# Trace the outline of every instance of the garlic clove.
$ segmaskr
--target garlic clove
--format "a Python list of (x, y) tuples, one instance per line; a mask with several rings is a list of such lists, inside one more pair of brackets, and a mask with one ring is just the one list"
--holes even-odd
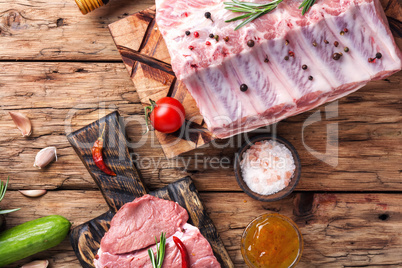
[(24, 137), (30, 136), (32, 133), (32, 126), (29, 118), (25, 115), (21, 113), (17, 112), (9, 112), (10, 115), (15, 124), (21, 132)]
[(47, 260), (38, 260), (31, 262), (22, 266), (21, 268), (47, 268), (49, 264), (49, 261)]
[(48, 165), (48, 164), (54, 160), (57, 161), (57, 157), (56, 148), (54, 147), (46, 147), (38, 152), (35, 158), (34, 166), (39, 168), (39, 169), (43, 168)]
[(19, 190), (19, 192), (25, 196), (30, 197), (39, 197), (47, 193), (47, 191), (45, 190)]

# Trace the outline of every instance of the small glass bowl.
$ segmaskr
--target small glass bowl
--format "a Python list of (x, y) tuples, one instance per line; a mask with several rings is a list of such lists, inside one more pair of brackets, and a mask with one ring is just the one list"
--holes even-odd
[[(300, 179), (301, 173), (301, 164), (299, 156), (295, 148), (290, 142), (283, 138), (275, 135), (268, 134), (264, 134), (252, 138), (241, 147), (237, 153), (235, 158), (234, 165), (234, 169), (235, 175), (237, 182), (242, 190), (248, 195), (253, 198), (260, 201), (271, 202), (280, 200), (289, 195), (294, 190), (298, 183)], [(257, 142), (263, 141), (265, 140), (273, 140), (277, 142), (281, 143), (289, 149), (292, 154), (295, 164), (296, 168), (290, 182), (288, 186), (277, 192), (273, 194), (269, 195), (262, 195), (255, 192), (251, 190), (243, 179), (242, 174), (240, 163), (242, 159), (243, 154), (253, 145)]]
[(294, 229), (298, 236), (299, 243), (299, 247), (298, 254), (293, 263), (287, 268), (291, 268), (296, 266), (299, 262), (301, 258), (304, 246), (303, 239), (302, 235), (297, 225), (289, 218), (285, 216), (275, 213), (266, 213), (268, 214), (263, 214), (251, 221), (245, 229), (242, 235), (241, 242), (241, 253), (244, 260), (247, 265), (251, 268), (259, 268), (252, 264), (252, 263), (248, 258), (246, 252), (246, 238), (252, 226), (257, 222), (264, 218), (269, 218), (273, 217), (281, 219), (285, 221), (291, 225)]

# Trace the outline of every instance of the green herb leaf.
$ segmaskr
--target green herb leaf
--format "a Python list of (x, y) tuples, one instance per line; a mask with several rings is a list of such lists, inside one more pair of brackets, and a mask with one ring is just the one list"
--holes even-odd
[(156, 247), (157, 253), (155, 258), (154, 253), (152, 250), (153, 249), (148, 249), (148, 254), (150, 257), (152, 265), (153, 268), (161, 268), (164, 260), (165, 255), (166, 235), (166, 234), (162, 232), (160, 239), (159, 248), (158, 246), (158, 242), (156, 237), (155, 236)]
[(261, 16), (266, 14), (275, 9), (283, 0), (276, 0), (266, 4), (262, 4), (246, 2), (242, 2), (237, 0), (232, 0), (232, 2), (224, 2), (225, 6), (225, 9), (229, 10), (233, 12), (242, 12), (246, 14), (224, 21), (226, 22), (230, 22), (239, 20), (244, 19), (244, 21), (235, 28), (236, 31), (248, 23), (260, 17)]
[(302, 4), (298, 7), (300, 8), (298, 9), (303, 8), (302, 12), (302, 16), (303, 15), (315, 4), (316, 0), (304, 0)]
[(148, 253), (150, 257), (152, 266), (153, 268), (157, 268), (157, 267), (153, 251), (152, 249), (148, 249)]
[(244, 15), (236, 17), (232, 19), (225, 21), (228, 22), (234, 21), (250, 17), (252, 14), (244, 14)]
[[(7, 181), (5, 185), (0, 179), (0, 202), (2, 201), (4, 197), (7, 190), (8, 182), (9, 182), (9, 178), (8, 176)], [(19, 210), (20, 208), (16, 209), (4, 210), (0, 210), (0, 214), (5, 214), (13, 212)]]
[(165, 233), (162, 233), (160, 240), (160, 243), (158, 253), (157, 264), (159, 268), (161, 268), (164, 260), (165, 255), (165, 251), (166, 239)]
[(0, 210), (0, 214), (5, 214), (13, 212), (20, 210), (20, 208), (16, 208), (18, 209), (3, 210)]
[(7, 181), (5, 185), (4, 184), (0, 179), (0, 202), (1, 202), (5, 195), (7, 188), (9, 180), (9, 176), (7, 179)]

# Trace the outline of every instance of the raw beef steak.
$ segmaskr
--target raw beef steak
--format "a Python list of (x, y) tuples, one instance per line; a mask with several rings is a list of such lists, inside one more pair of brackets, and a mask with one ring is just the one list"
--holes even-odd
[[(174, 236), (178, 237), (183, 243), (185, 245), (189, 255), (191, 268), (216, 268), (221, 267), (214, 255), (211, 247), (208, 242), (199, 231), (199, 229), (189, 224), (185, 224), (182, 230), (175, 233)], [(146, 249), (141, 250), (130, 253), (117, 255), (107, 252), (103, 252), (101, 248), (98, 253), (98, 258), (95, 262), (95, 266), (101, 268), (107, 267), (110, 268), (152, 268), (149, 255)], [(163, 264), (163, 268), (173, 268), (182, 267), (181, 254), (177, 247), (173, 241), (172, 236), (166, 239), (165, 256)], [(154, 253), (156, 251), (156, 245), (151, 247)]]
[(110, 229), (104, 236), (101, 241), (101, 246), (102, 250), (115, 254), (120, 254), (142, 249), (151, 245), (155, 244), (155, 236), (159, 238), (162, 232), (165, 232), (167, 237), (171, 236), (185, 224), (188, 219), (188, 215), (187, 211), (175, 202), (161, 199), (148, 195), (136, 199), (132, 202), (125, 204), (116, 214), (112, 219)]
[(94, 260), (95, 267), (100, 268), (152, 268), (151, 260), (148, 254), (148, 248), (152, 248), (154, 253), (156, 253), (155, 237), (159, 238), (163, 231), (166, 236), (165, 259), (164, 257), (163, 268), (174, 268), (182, 266), (181, 258), (181, 254), (174, 242), (172, 236), (177, 236), (183, 243), (188, 251), (191, 268), (217, 268), (221, 267), (214, 254), (208, 240), (203, 237), (198, 228), (186, 223), (188, 219), (188, 215), (187, 211), (175, 202), (161, 199), (148, 195), (144, 196), (122, 206), (112, 219), (109, 231), (102, 237), (100, 248)]

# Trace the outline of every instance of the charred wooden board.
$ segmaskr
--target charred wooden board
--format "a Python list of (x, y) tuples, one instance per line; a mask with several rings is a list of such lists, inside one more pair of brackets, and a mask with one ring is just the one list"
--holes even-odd
[[(141, 103), (145, 106), (150, 106), (149, 98), (156, 100), (162, 97), (169, 96), (174, 97), (181, 101), (186, 111), (186, 123), (182, 129), (176, 133), (172, 134), (164, 134), (156, 131), (157, 137), (167, 158), (171, 158), (199, 147), (213, 140), (214, 136), (207, 130), (202, 117), (199, 112), (194, 99), (188, 92), (184, 84), (177, 80), (170, 65), (170, 58), (168, 50), (155, 22), (155, 5), (145, 10), (134, 14), (109, 25), (109, 29), (126, 67), (134, 84), (135, 88), (139, 95)], [(401, 8), (397, 0), (382, 0), (381, 3), (384, 8), (392, 30), (397, 42), (401, 48), (402, 42), (402, 25)]]
[(166, 46), (162, 36), (155, 23), (155, 7), (150, 8), (118, 21), (109, 25), (109, 28), (126, 67), (134, 84), (136, 90), (139, 95), (141, 103), (145, 106), (150, 106), (149, 98), (156, 100), (166, 96), (170, 96), (175, 98), (182, 102), (186, 112), (186, 122), (180, 130), (171, 134), (167, 134), (156, 132), (157, 137), (166, 157), (171, 158), (199, 147), (213, 140), (214, 136), (208, 131), (194, 99), (188, 92), (184, 84), (176, 79), (170, 64), (170, 57)]
[[(99, 248), (101, 239), (110, 226), (110, 221), (118, 209), (124, 204), (147, 193), (145, 186), (141, 182), (139, 174), (134, 166), (126, 144), (122, 119), (116, 111), (87, 126), (68, 135), (67, 138), (91, 175), (99, 187), (110, 209), (109, 211), (94, 219), (72, 229), (70, 236), (70, 241), (82, 267), (93, 267), (93, 260)], [(223, 267), (234, 267), (232, 262), (211, 220), (206, 213), (203, 205), (199, 198), (198, 193), (190, 177), (186, 177), (149, 194), (165, 199), (175, 201), (187, 210), (189, 214), (189, 222), (199, 228), (201, 232), (211, 244), (215, 255)], [(105, 163), (118, 175), (114, 177), (106, 175), (96, 167), (92, 158), (91, 148), (93, 144), (104, 130), (104, 149)]]

